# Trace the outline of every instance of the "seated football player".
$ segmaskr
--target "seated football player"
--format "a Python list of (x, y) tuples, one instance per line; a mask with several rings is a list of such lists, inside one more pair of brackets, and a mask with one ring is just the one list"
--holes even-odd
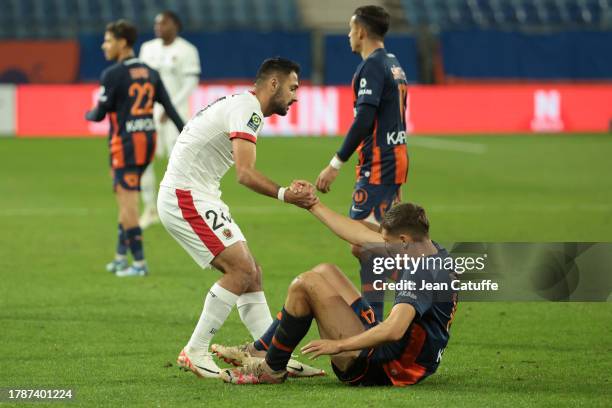
[(416, 384), (435, 372), (449, 340), (449, 330), (456, 310), (457, 300), (455, 291), (448, 291), (441, 295), (428, 289), (419, 290), (423, 285), (449, 283), (455, 273), (430, 265), (442, 265), (449, 254), (429, 238), (429, 222), (422, 207), (409, 203), (397, 204), (384, 215), (379, 232), (373, 231), (357, 221), (336, 213), (318, 202), (309, 211), (342, 239), (356, 245), (375, 243), (384, 244), (390, 257), (401, 256), (420, 257), (424, 260), (438, 258), (440, 262), (421, 262), (417, 268), (402, 271), (402, 280), (415, 282), (417, 290), (396, 291), (394, 304), (387, 319), (382, 322), (377, 321), (372, 308), (337, 266), (330, 264), (321, 264), (301, 274), (290, 284), (284, 306), (274, 322), (259, 340), (245, 345), (232, 347), (213, 345), (211, 350), (221, 358), (240, 368), (222, 370), (220, 377), (226, 382), (237, 384), (283, 383), (287, 376), (287, 364), (294, 350), (307, 333), (314, 319), (317, 324), (321, 340), (310, 341), (300, 350), (313, 358), (329, 354), (335, 375), (343, 382), (353, 385), (387, 385), (402, 386)]

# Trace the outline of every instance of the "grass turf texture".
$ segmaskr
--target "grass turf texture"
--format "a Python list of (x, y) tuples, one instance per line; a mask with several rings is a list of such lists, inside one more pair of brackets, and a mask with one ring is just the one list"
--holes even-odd
[[(421, 406), (549, 406), (570, 405), (606, 406), (611, 399), (612, 305), (608, 303), (460, 303), (451, 334), (451, 340), (438, 372), (419, 386), (403, 389), (353, 389), (340, 384), (331, 373), (327, 358), (313, 362), (329, 371), (330, 377), (288, 381), (284, 386), (231, 386), (178, 371), (175, 365), (176, 356), (189, 337), (200, 312), (205, 291), (218, 277), (217, 272), (200, 270), (159, 224), (145, 232), (145, 248), (152, 275), (145, 279), (119, 279), (104, 271), (104, 264), (112, 257), (115, 243), (116, 213), (107, 166), (106, 143), (102, 140), (34, 140), (0, 139), (0, 268), (2, 282), (0, 286), (0, 387), (75, 387), (77, 405), (100, 406), (249, 406), (270, 403), (294, 406), (377, 406), (384, 405)], [(434, 239), (442, 241), (612, 241), (612, 139), (606, 135), (560, 136), (537, 136), (412, 139), (409, 183), (403, 191), (404, 200), (416, 201), (428, 209)], [(358, 268), (347, 247), (307, 213), (256, 194), (236, 184), (231, 172), (224, 181), (224, 198), (249, 241), (250, 248), (263, 267), (266, 292), (272, 311), (280, 309), (288, 283), (295, 275), (320, 262), (335, 262), (356, 281)], [(294, 178), (314, 179), (341, 141), (336, 138), (261, 138), (258, 145), (258, 167), (276, 181), (286, 184)], [(344, 214), (348, 209), (354, 174), (346, 167), (323, 202)], [(233, 345), (249, 338), (235, 310), (214, 341)], [(462, 146), (477, 146), (480, 153), (465, 153)], [(159, 176), (163, 166), (156, 164)]]

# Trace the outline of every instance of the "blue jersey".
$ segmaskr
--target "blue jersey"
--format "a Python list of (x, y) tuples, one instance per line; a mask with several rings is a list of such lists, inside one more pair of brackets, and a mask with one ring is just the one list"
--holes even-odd
[[(441, 269), (421, 267), (412, 273), (407, 270), (401, 280), (417, 282), (417, 290), (413, 291), (403, 290), (396, 293), (395, 304), (404, 303), (412, 305), (416, 312), (416, 316), (401, 340), (387, 344), (384, 348), (385, 358), (381, 362), (385, 372), (394, 385), (409, 385), (420, 381), (435, 372), (439, 365), (442, 355), (449, 341), (449, 330), (455, 314), (457, 303), (457, 292), (450, 289), (451, 280), (456, 278), (454, 273)], [(444, 291), (419, 290), (423, 281), (432, 284), (446, 284), (449, 289)], [(444, 248), (439, 248), (439, 252), (427, 258), (440, 258), (439, 266), (449, 255)]]
[(94, 121), (102, 121), (107, 114), (110, 120), (109, 141), (111, 168), (116, 169), (138, 166), (146, 166), (152, 161), (155, 150), (156, 134), (153, 116), (153, 107), (155, 102), (162, 103), (166, 113), (180, 131), (185, 125), (173, 106), (158, 72), (148, 66), (137, 58), (131, 58), (114, 64), (103, 71), (101, 79), (101, 91), (97, 106), (91, 111), (86, 114), (86, 119)]
[(406, 182), (408, 167), (408, 159), (406, 143), (405, 111), (406, 107), (407, 83), (405, 74), (394, 54), (388, 54), (384, 48), (379, 48), (373, 52), (357, 67), (352, 84), (354, 95), (354, 107), (356, 108), (361, 104), (368, 104), (373, 106), (377, 109), (375, 122), (371, 134), (363, 140), (357, 149), (359, 157), (359, 163), (357, 167), (357, 179), (367, 179), (370, 184), (402, 184)]

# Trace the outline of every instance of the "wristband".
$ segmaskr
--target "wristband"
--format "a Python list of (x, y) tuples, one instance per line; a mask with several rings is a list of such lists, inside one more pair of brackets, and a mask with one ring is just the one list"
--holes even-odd
[(277, 196), (278, 200), (285, 202), (285, 193), (287, 189), (286, 187), (280, 187), (278, 191)]
[(330, 164), (330, 166), (339, 171), (344, 163), (345, 162), (343, 162), (335, 155), (334, 155), (329, 164)]

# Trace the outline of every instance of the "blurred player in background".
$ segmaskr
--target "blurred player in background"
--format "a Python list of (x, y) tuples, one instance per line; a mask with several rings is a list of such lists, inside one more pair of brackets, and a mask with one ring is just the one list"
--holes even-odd
[[(256, 145), (264, 118), (276, 114), (285, 116), (290, 106), (296, 101), (300, 68), (295, 62), (281, 58), (265, 60), (257, 72), (254, 90), (221, 98), (202, 109), (190, 120), (179, 137), (171, 155), (168, 167), (160, 186), (158, 201), (159, 216), (166, 229), (202, 268), (214, 267), (224, 275), (208, 290), (200, 318), (190, 339), (179, 355), (177, 362), (180, 367), (190, 370), (200, 377), (218, 377), (219, 369), (209, 352), (210, 342), (236, 304), (241, 319), (254, 339), (259, 338), (273, 322), (262, 287), (261, 269), (250, 252), (242, 231), (232, 218), (229, 208), (221, 199), (220, 182), (225, 173), (234, 165), (239, 183), (260, 194), (303, 207), (309, 207), (317, 201), (313, 192), (297, 193), (276, 184), (256, 169)], [(310, 371), (305, 365), (297, 368), (297, 374), (306, 375)], [(320, 374), (321, 370), (315, 370), (314, 375)]]
[[(173, 103), (183, 120), (189, 120), (189, 97), (197, 87), (201, 70), (199, 55), (196, 47), (178, 35), (182, 28), (181, 22), (177, 14), (168, 10), (158, 14), (155, 19), (154, 30), (157, 38), (142, 44), (139, 57), (145, 63), (159, 72)], [(142, 196), (144, 208), (140, 221), (141, 228), (146, 228), (152, 224), (159, 222), (156, 206), (157, 187), (153, 162), (145, 171), (142, 178)], [(156, 157), (169, 157), (179, 133), (176, 129), (168, 120), (168, 116), (161, 105), (156, 104), (154, 108), (154, 116), (158, 139), (156, 151)]]
[[(142, 174), (153, 158), (156, 142), (156, 136), (153, 118), (153, 102), (161, 103), (176, 128), (181, 129), (185, 125), (173, 106), (158, 73), (138, 59), (134, 57), (133, 48), (137, 36), (136, 27), (123, 20), (107, 24), (102, 47), (107, 60), (118, 61), (101, 74), (101, 90), (97, 106), (86, 114), (86, 120), (101, 122), (108, 113), (110, 122), (109, 141), (110, 157), (115, 193), (119, 211), (118, 241), (115, 259), (107, 265), (107, 270), (121, 277), (128, 276), (144, 276), (149, 272), (144, 258), (142, 231), (138, 224), (140, 182)], [(129, 248), (134, 260), (132, 266), (128, 267), (127, 254)]]
[[(333, 157), (330, 163), (318, 176), (316, 186), (319, 191), (327, 194), (341, 167), (357, 149), (359, 160), (356, 173), (357, 180), (354, 189), (350, 215), (351, 219), (360, 220), (376, 230), (387, 208), (391, 207), (394, 202), (400, 201), (400, 187), (407, 181), (408, 161), (406, 142), (405, 112), (406, 106), (407, 84), (405, 73), (394, 55), (386, 52), (383, 40), (388, 30), (390, 17), (386, 10), (378, 6), (364, 6), (356, 9), (350, 21), (349, 39), (351, 48), (354, 53), (360, 54), (363, 60), (357, 68), (352, 83), (354, 95), (354, 121), (341, 147)], [(367, 292), (373, 278), (369, 261), (360, 258), (362, 289)], [(376, 299), (372, 297), (370, 301), (378, 319), (383, 320), (383, 299)], [(360, 249), (353, 245), (353, 254), (359, 258)]]

